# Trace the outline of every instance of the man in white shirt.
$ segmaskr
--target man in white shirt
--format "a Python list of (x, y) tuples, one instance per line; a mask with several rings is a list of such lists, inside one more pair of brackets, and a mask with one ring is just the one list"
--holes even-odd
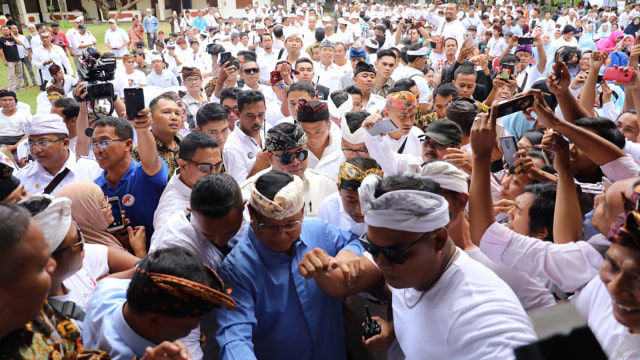
[[(88, 48), (96, 45), (96, 40), (94, 36), (86, 29), (86, 25), (82, 24), (78, 24), (77, 31), (76, 30), (70, 38), (67, 34), (69, 43), (71, 55), (73, 56), (75, 65), (77, 69), (81, 67), (81, 57), (83, 52)], [(83, 79), (82, 75), (78, 72), (78, 77), (81, 81)]]
[[(239, 118), (237, 125), (227, 139), (223, 153), (223, 159), (227, 173), (233, 177), (239, 183), (245, 182), (246, 178), (253, 175), (263, 168), (267, 160), (266, 155), (262, 152), (263, 142), (262, 132), (264, 131), (266, 111), (266, 103), (264, 95), (259, 91), (253, 90), (248, 90), (239, 92), (237, 99), (237, 108), (233, 111)], [(261, 159), (261, 163), (254, 169), (257, 159)]]
[(551, 34), (555, 31), (556, 27), (556, 22), (552, 19), (550, 11), (545, 13), (545, 18), (541, 21), (540, 22), (540, 27), (542, 28), (543, 34)]
[(149, 59), (151, 63), (153, 69), (147, 77), (146, 82), (148, 86), (157, 86), (162, 88), (166, 88), (175, 86), (179, 85), (176, 77), (173, 73), (168, 70), (164, 69), (165, 64), (161, 56), (156, 54), (152, 54)]
[(259, 91), (264, 95), (265, 103), (267, 107), (265, 120), (270, 126), (274, 125), (280, 119), (284, 117), (281, 108), (283, 100), (286, 100), (286, 95), (285, 90), (277, 86), (269, 86), (259, 83), (260, 73), (260, 69), (256, 61), (250, 60), (245, 60), (241, 65), (240, 74), (245, 83), (241, 90), (255, 90)]
[(422, 71), (426, 63), (427, 48), (425, 48), (418, 44), (409, 46), (407, 53), (407, 65), (404, 69), (403, 74), (400, 78), (408, 78), (413, 80), (418, 88), (419, 92), (418, 103), (422, 112), (427, 114), (427, 104), (429, 101), (429, 86), (427, 81), (424, 77)]
[(34, 49), (32, 64), (35, 65), (38, 70), (39, 76), (43, 83), (51, 81), (52, 76), (48, 70), (50, 66), (54, 63), (65, 69), (66, 74), (72, 74), (73, 70), (66, 54), (62, 48), (56, 45), (53, 45), (51, 41), (51, 37), (49, 33), (41, 33), (40, 37), (42, 41), (42, 46), (35, 50)]
[(23, 109), (17, 107), (17, 97), (15, 92), (4, 89), (3, 88), (0, 92), (0, 105), (1, 109), (0, 114), (0, 141), (10, 152), (15, 152), (20, 141), (25, 140), (25, 133), (24, 128), (31, 122), (31, 114)]
[(171, 216), (177, 213), (186, 211), (188, 206), (192, 188), (199, 179), (209, 174), (219, 173), (222, 168), (222, 160), (221, 149), (218, 143), (210, 134), (203, 132), (193, 132), (184, 137), (181, 141), (178, 160), (177, 160), (179, 168), (169, 181), (161, 196), (157, 207), (154, 214), (154, 228), (156, 231), (165, 225)]
[[(462, 23), (457, 18), (457, 14), (459, 7), (457, 3), (446, 3), (444, 13), (444, 18), (440, 19), (434, 16), (434, 12), (437, 7), (438, 6), (431, 8), (427, 16), (427, 20), (433, 24), (434, 26), (435, 33), (445, 38), (451, 37), (456, 39), (458, 44), (464, 43), (464, 34), (466, 33), (466, 29)], [(458, 47), (462, 49), (461, 45)]]
[(305, 133), (308, 140), (306, 145), (309, 149), (309, 161), (308, 163), (310, 168), (324, 173), (335, 179), (341, 162), (340, 157), (335, 155), (341, 155), (341, 134), (335, 131), (331, 131), (333, 122), (331, 121), (327, 102), (299, 100), (297, 108), (297, 120), (301, 125)]
[(343, 72), (338, 65), (334, 63), (335, 44), (325, 38), (319, 45), (320, 51), (320, 61), (314, 63), (315, 78), (317, 79), (317, 84), (325, 86), (329, 88), (331, 93), (341, 89), (340, 82)]
[(106, 45), (115, 56), (119, 59), (123, 57), (128, 51), (128, 46), (130, 42), (127, 32), (123, 29), (117, 26), (116, 20), (112, 19), (108, 20), (109, 25), (109, 29), (105, 33), (104, 41)]
[(56, 114), (37, 114), (33, 119), (26, 133), (31, 154), (36, 160), (24, 168), (16, 175), (28, 191), (33, 194), (39, 194), (44, 193), (53, 195), (65, 185), (75, 181), (92, 181), (100, 176), (101, 170), (95, 160), (84, 157), (76, 160), (75, 154), (69, 150), (69, 131), (62, 118)]
[(273, 36), (269, 33), (265, 33), (260, 36), (260, 46), (256, 47), (257, 62), (260, 68), (260, 79), (266, 83), (267, 83), (270, 78), (270, 72), (275, 70), (278, 54), (274, 51), (273, 46)]
[(115, 87), (115, 91), (119, 94), (124, 94), (124, 88), (140, 87), (145, 86), (147, 80), (146, 76), (142, 71), (135, 69), (135, 59), (134, 55), (130, 54), (125, 54), (122, 60), (124, 67), (124, 71), (116, 71), (116, 76), (114, 85)]

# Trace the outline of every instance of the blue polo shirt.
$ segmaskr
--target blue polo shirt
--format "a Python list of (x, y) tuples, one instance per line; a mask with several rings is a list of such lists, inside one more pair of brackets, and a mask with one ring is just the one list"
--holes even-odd
[(132, 227), (139, 226), (145, 226), (147, 240), (147, 244), (149, 244), (153, 231), (153, 217), (161, 195), (168, 181), (168, 168), (165, 162), (162, 160), (162, 168), (156, 175), (152, 176), (147, 175), (142, 168), (142, 164), (134, 161), (132, 157), (129, 168), (120, 180), (114, 189), (106, 178), (106, 171), (103, 170), (102, 175), (93, 182), (100, 186), (104, 194), (109, 197), (118, 196), (120, 201), (121, 208), (125, 211), (126, 217), (130, 219)]

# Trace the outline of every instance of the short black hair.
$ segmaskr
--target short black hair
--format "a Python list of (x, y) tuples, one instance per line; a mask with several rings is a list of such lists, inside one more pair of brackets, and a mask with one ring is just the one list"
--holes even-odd
[(78, 116), (80, 110), (80, 106), (78, 102), (73, 98), (63, 98), (56, 100), (53, 104), (53, 108), (62, 108), (62, 113), (65, 120), (71, 119)]
[(433, 98), (435, 101), (436, 96), (445, 97), (449, 96), (458, 97), (459, 93), (457, 88), (454, 84), (450, 83), (447, 83), (439, 85), (434, 89), (433, 94)]
[[(52, 203), (52, 199), (48, 197), (31, 197), (19, 203), (19, 207), (20, 206), (25, 209), (29, 212), (31, 216), (35, 216), (43, 211), (48, 208), (51, 203)], [(51, 249), (54, 250), (56, 249)]]
[(365, 110), (357, 111), (348, 112), (345, 116), (347, 124), (351, 133), (356, 132), (362, 125), (363, 121), (371, 114)]
[[(16, 280), (16, 268), (11, 267), (11, 259), (14, 258), (15, 252), (19, 247), (24, 239), (30, 225), (31, 217), (30, 213), (23, 207), (13, 204), (0, 203), (0, 233), (4, 234), (0, 238), (0, 258), (3, 265), (2, 270), (0, 270), (0, 286)], [(18, 275), (21, 271), (21, 267), (17, 266)]]
[(192, 188), (190, 199), (190, 206), (192, 211), (197, 212), (209, 218), (219, 218), (225, 216), (233, 208), (242, 209), (243, 205), (242, 192), (237, 182), (230, 176), (226, 174), (209, 174), (199, 179)]
[(394, 175), (392, 176), (385, 177), (377, 184), (374, 196), (377, 198), (386, 193), (399, 190), (413, 190), (430, 192), (435, 194), (442, 195), (442, 191), (440, 185), (436, 182), (430, 179), (424, 177), (403, 175)]
[(519, 59), (515, 54), (506, 54), (506, 55), (499, 59), (499, 66), (501, 67), (505, 64), (515, 64), (519, 63), (520, 60)]
[(377, 55), (376, 58), (379, 59), (385, 56), (393, 57), (394, 61), (398, 59), (397, 58), (396, 54), (392, 50), (386, 49), (381, 49), (377, 51)]
[[(186, 305), (176, 308), (170, 305), (183, 300), (161, 289), (150, 277), (149, 273), (169, 275), (198, 283), (217, 290), (221, 290), (218, 282), (199, 257), (188, 249), (181, 247), (168, 247), (153, 252), (142, 259), (137, 266), (143, 271), (135, 271), (129, 284), (126, 297), (128, 306), (134, 313), (141, 314), (152, 312), (160, 312), (155, 307), (163, 304), (162, 314), (173, 317), (186, 317), (194, 309)], [(216, 307), (212, 304), (210, 310)]]
[(288, 184), (294, 180), (293, 176), (286, 172), (279, 170), (272, 170), (258, 177), (255, 183), (255, 187), (258, 192), (270, 200), (274, 200), (276, 194), (283, 188)]
[(149, 107), (152, 112), (155, 111), (156, 108), (160, 100), (167, 100), (175, 102), (179, 99), (178, 95), (174, 92), (165, 92), (153, 98), (149, 104)]
[(355, 166), (364, 171), (371, 169), (380, 169), (381, 171), (381, 167), (379, 164), (375, 159), (369, 157), (365, 157), (359, 156), (358, 157), (354, 157), (347, 160), (345, 162)]
[(603, 117), (584, 117), (574, 121), (576, 126), (588, 128), (596, 131), (599, 136), (612, 143), (621, 149), (626, 145), (626, 140), (622, 132), (617, 127), (614, 122), (607, 118)]
[(326, 35), (325, 29), (323, 27), (319, 27), (315, 29), (314, 33), (314, 37), (318, 43), (323, 41)]
[(255, 52), (248, 50), (239, 50), (236, 57), (243, 56), (244, 58), (244, 62), (248, 62), (251, 61), (256, 62), (257, 60), (257, 56)]
[(260, 40), (261, 42), (264, 41), (264, 37), (267, 36), (269, 36), (272, 40), (273, 38), (273, 37), (271, 33), (267, 32), (266, 32), (261, 35), (260, 36)]
[(234, 98), (232, 99), (237, 100), (238, 95), (241, 91), (240, 88), (236, 87), (226, 87), (221, 91), (219, 99), (221, 104), (227, 99), (230, 98)]
[(205, 148), (219, 148), (219, 143), (214, 137), (207, 133), (203, 132), (192, 132), (187, 135), (181, 140), (179, 148), (179, 159), (187, 160), (191, 160), (195, 154), (198, 149)]
[[(409, 91), (412, 87), (416, 86), (416, 84), (414, 80), (409, 78), (403, 78), (405, 79), (400, 79), (395, 83), (394, 88), (390, 90), (389, 94), (390, 93), (392, 92), (405, 91)], [(392, 90), (396, 89), (395, 90), (397, 91), (391, 91)]]
[(526, 131), (522, 134), (521, 139), (525, 138), (533, 145), (540, 145), (542, 141), (544, 133), (545, 132), (541, 129), (537, 129), (533, 128), (535, 129), (530, 129)]
[(114, 128), (116, 136), (120, 139), (124, 139), (126, 140), (133, 139), (133, 129), (127, 120), (120, 118), (112, 116), (105, 116), (107, 117), (102, 117), (97, 120), (94, 128), (110, 126)]
[(467, 65), (463, 65), (458, 67), (454, 73), (454, 79), (456, 79), (459, 74), (468, 75), (473, 75), (477, 77), (477, 74), (473, 66)]
[[(217, 103), (207, 103), (201, 107), (198, 111), (196, 115), (196, 125), (201, 128), (210, 122), (228, 120), (228, 116), (224, 108), (221, 104)], [(182, 142), (180, 145), (182, 146)]]
[(245, 105), (253, 104), (255, 103), (262, 102), (266, 105), (265, 97), (260, 91), (254, 90), (245, 90), (239, 92), (237, 96), (237, 103), (238, 111), (241, 113)]
[(296, 82), (294, 83), (288, 88), (287, 93), (287, 97), (291, 92), (296, 91), (303, 91), (307, 93), (312, 98), (316, 96), (315, 89), (312, 83), (308, 82), (303, 82), (299, 81), (301, 82)]
[(452, 40), (455, 42), (456, 46), (458, 46), (458, 43), (456, 38), (452, 37), (448, 37), (444, 39), (443, 44), (443, 45), (446, 44), (447, 41)]
[(304, 63), (305, 62), (311, 64), (315, 72), (315, 68), (312, 60), (308, 58), (300, 58), (295, 61), (293, 69), (297, 69), (297, 67), (300, 63)]
[(529, 216), (530, 220), (529, 227), (530, 232), (535, 233), (539, 233), (547, 229), (547, 235), (544, 240), (553, 241), (553, 230), (555, 203), (557, 188), (556, 183), (536, 183), (532, 184), (526, 185), (524, 191), (533, 194), (535, 198), (529, 209)]
[(362, 92), (360, 89), (353, 85), (351, 85), (344, 89), (348, 94), (354, 95), (358, 95), (362, 96)]

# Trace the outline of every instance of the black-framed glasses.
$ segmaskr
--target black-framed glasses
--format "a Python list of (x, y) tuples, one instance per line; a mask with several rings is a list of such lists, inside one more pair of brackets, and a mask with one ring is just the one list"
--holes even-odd
[(272, 155), (279, 159), (280, 163), (283, 165), (287, 165), (291, 163), (293, 161), (294, 157), (299, 161), (301, 162), (306, 160), (308, 156), (308, 150), (304, 149), (305, 150), (300, 150), (294, 153), (285, 153), (280, 156), (278, 156), (274, 154)]
[(297, 220), (282, 224), (264, 223), (256, 223), (257, 228), (262, 231), (271, 232), (275, 232), (281, 229), (287, 232), (297, 230), (302, 224), (302, 220)]
[(91, 141), (89, 144), (89, 148), (93, 151), (97, 148), (103, 149), (103, 150), (107, 148), (110, 144), (110, 143), (115, 142), (125, 141), (128, 139), (110, 139), (112, 140), (107, 140)]
[(247, 68), (249, 69), (244, 69), (243, 72), (248, 75), (255, 74), (256, 74), (260, 71), (259, 68)]
[(73, 221), (74, 226), (75, 226), (77, 231), (78, 241), (74, 244), (68, 247), (56, 250), (51, 254), (52, 256), (61, 254), (69, 250), (76, 251), (76, 250), (81, 251), (84, 247), (84, 238), (82, 233), (80, 229), (75, 221)]
[(223, 161), (221, 161), (215, 164), (207, 163), (198, 163), (194, 162), (191, 160), (185, 160), (194, 164), (195, 164), (200, 172), (209, 174), (210, 173), (215, 169), (215, 173), (220, 173), (220, 171), (223, 165)]
[(341, 150), (344, 152), (350, 152), (356, 154), (356, 155), (361, 154), (367, 154), (369, 153), (368, 149), (360, 150), (362, 149), (356, 149), (342, 148)]
[(373, 244), (367, 240), (366, 232), (361, 235), (359, 239), (364, 249), (370, 253), (375, 259), (381, 252), (390, 262), (397, 264), (404, 264), (410, 252), (415, 246), (419, 242), (427, 237), (432, 232), (427, 232), (423, 234), (416, 240), (409, 245), (403, 250), (398, 250), (393, 248), (387, 247), (380, 247)]
[(31, 149), (35, 148), (36, 146), (42, 148), (48, 147), (50, 145), (54, 143), (64, 141), (65, 139), (50, 140), (46, 139), (40, 139), (37, 141), (28, 141), (27, 144), (28, 148)]

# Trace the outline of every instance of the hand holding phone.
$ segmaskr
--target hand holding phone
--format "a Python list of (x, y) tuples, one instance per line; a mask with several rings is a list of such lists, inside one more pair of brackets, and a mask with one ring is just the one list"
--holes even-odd
[(220, 53), (219, 63), (222, 65), (223, 65), (228, 62), (231, 61), (232, 57), (232, 56), (231, 52), (224, 52)]
[(505, 80), (509, 80), (511, 79), (511, 75), (513, 74), (515, 69), (515, 65), (513, 64), (503, 64), (500, 71), (500, 75), (501, 79)]
[(114, 220), (108, 227), (107, 230), (110, 232), (118, 230), (124, 228), (124, 220), (122, 216), (122, 213), (120, 205), (119, 197), (116, 196), (108, 198), (108, 202), (109, 202)]
[(509, 173), (513, 174), (515, 169), (515, 162), (517, 159), (514, 154), (518, 151), (516, 140), (514, 136), (507, 136), (505, 137), (500, 137), (499, 141), (503, 152), (504, 157), (504, 161), (508, 164), (509, 168)]
[(498, 105), (497, 114), (497, 118), (498, 118), (527, 109), (532, 107), (534, 102), (534, 98), (532, 94), (530, 94), (502, 102)]
[(126, 110), (128, 120), (134, 120), (137, 116), (138, 112), (142, 110), (145, 106), (144, 95), (142, 88), (124, 88), (124, 99)]
[(368, 305), (365, 304), (364, 306), (367, 315), (363, 327), (363, 335), (366, 340), (381, 333), (381, 328), (378, 322), (371, 317)]
[(532, 37), (519, 37), (518, 40), (518, 44), (521, 45), (532, 45), (534, 41), (534, 38)]
[(627, 83), (631, 82), (631, 80), (634, 74), (634, 69), (630, 68), (621, 68), (607, 67), (603, 75), (603, 80), (608, 81), (616, 81), (620, 83)]

